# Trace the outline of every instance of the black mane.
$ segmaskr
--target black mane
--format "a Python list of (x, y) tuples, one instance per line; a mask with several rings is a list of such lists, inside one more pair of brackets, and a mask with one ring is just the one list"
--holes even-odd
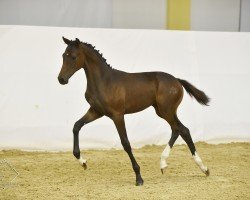
[(92, 51), (93, 49), (93, 51), (105, 64), (109, 67), (113, 69), (110, 64), (108, 64), (106, 60), (103, 56), (102, 53), (99, 52), (99, 50), (95, 49), (95, 45), (94, 47), (93, 45), (89, 43), (81, 42), (83, 44), (90, 48)]
[(91, 44), (86, 42), (81, 42), (77, 37), (76, 40), (70, 40), (70, 44), (69, 45), (76, 47), (80, 46), (79, 45), (79, 44), (83, 44), (92, 50), (105, 64), (112, 69), (114, 69), (111, 65), (107, 63), (106, 59), (103, 57), (102, 53), (98, 52), (100, 51), (94, 48), (96, 47)]

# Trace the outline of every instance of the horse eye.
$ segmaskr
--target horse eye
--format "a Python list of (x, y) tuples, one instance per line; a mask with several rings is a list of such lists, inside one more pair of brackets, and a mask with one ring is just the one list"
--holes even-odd
[(77, 57), (72, 57), (73, 60), (77, 59), (75, 58)]

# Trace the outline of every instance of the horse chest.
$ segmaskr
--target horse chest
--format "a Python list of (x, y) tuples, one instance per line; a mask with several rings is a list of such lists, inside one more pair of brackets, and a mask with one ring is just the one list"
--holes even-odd
[(105, 109), (104, 109), (105, 107), (103, 101), (97, 96), (92, 95), (88, 93), (85, 93), (85, 97), (87, 101), (90, 105), (92, 107), (102, 113), (105, 113)]

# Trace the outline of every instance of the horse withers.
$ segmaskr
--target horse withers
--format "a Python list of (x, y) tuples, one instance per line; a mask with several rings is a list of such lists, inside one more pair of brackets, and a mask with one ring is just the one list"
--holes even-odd
[(99, 52), (90, 44), (82, 42), (79, 39), (69, 40), (63, 37), (63, 41), (68, 45), (63, 55), (63, 64), (58, 79), (61, 85), (67, 84), (71, 76), (80, 69), (84, 69), (87, 80), (87, 88), (85, 93), (85, 97), (90, 107), (86, 114), (74, 124), (73, 131), (74, 139), (73, 154), (79, 161), (86, 170), (87, 166), (87, 162), (83, 155), (80, 155), (79, 142), (79, 131), (85, 125), (103, 116), (109, 117), (114, 123), (118, 132), (123, 148), (127, 153), (131, 161), (136, 177), (136, 185), (143, 185), (143, 180), (140, 173), (140, 168), (133, 154), (127, 134), (124, 119), (124, 115), (141, 111), (151, 106), (153, 106), (158, 116), (166, 120), (172, 129), (172, 134), (170, 139), (160, 158), (160, 169), (163, 174), (167, 166), (167, 159), (172, 148), (179, 135), (184, 139), (188, 146), (196, 163), (205, 174), (209, 176), (209, 170), (203, 163), (197, 152), (189, 131), (180, 121), (177, 116), (177, 109), (183, 98), (183, 88), (202, 105), (208, 105), (209, 99), (203, 91), (199, 90), (188, 82), (163, 72), (152, 72), (130, 73), (114, 69), (110, 66)]

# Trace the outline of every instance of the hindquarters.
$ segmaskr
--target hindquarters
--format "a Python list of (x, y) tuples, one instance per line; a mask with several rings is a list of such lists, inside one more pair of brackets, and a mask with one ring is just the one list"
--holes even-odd
[(170, 124), (173, 123), (176, 112), (179, 105), (182, 100), (183, 96), (183, 88), (180, 82), (176, 78), (169, 74), (160, 72), (156, 74), (157, 83), (158, 81), (156, 96), (156, 102), (154, 106), (157, 114), (162, 118), (163, 118), (169, 122)]

